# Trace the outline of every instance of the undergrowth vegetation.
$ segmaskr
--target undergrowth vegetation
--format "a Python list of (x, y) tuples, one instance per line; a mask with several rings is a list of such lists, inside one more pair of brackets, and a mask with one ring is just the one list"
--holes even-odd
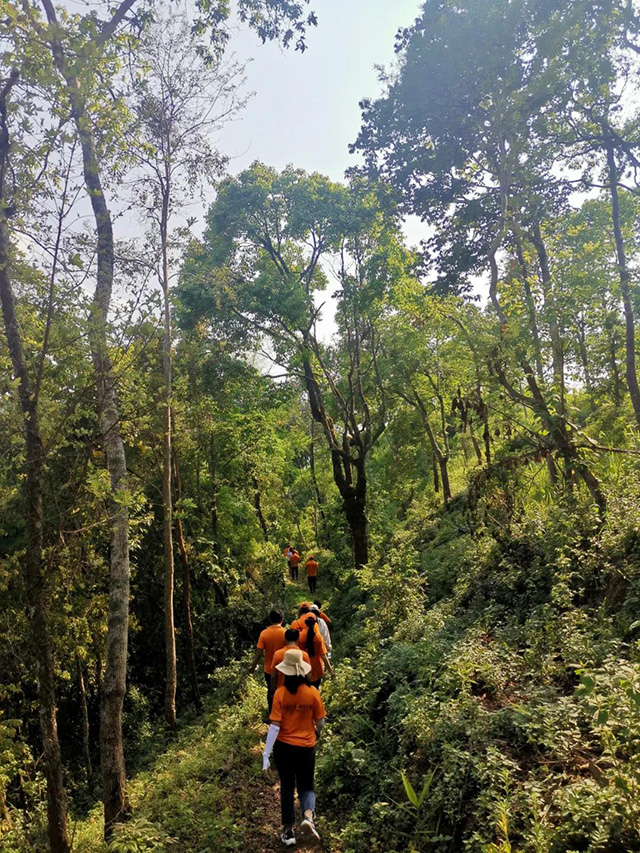
[(359, 576), (360, 593), (366, 591), (357, 629), (346, 633), (343, 658), (330, 692), (331, 731), (320, 758), (320, 790), (329, 802), (346, 853), (389, 850), (561, 853), (568, 851), (627, 851), (640, 848), (639, 802), (640, 766), (640, 622), (636, 621), (640, 576), (638, 484), (613, 504), (608, 525), (600, 529), (585, 506), (530, 504), (498, 538), (463, 506), (448, 514), (443, 525), (450, 533), (433, 536), (435, 517), (410, 513), (389, 544), (388, 555)]

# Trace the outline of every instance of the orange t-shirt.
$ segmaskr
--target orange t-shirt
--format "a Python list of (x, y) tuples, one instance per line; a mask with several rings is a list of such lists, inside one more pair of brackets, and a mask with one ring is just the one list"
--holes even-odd
[(308, 577), (313, 577), (317, 576), (318, 564), (315, 560), (307, 560), (306, 565), (307, 573)]
[(316, 734), (313, 722), (325, 718), (325, 711), (320, 694), (317, 689), (302, 683), (295, 694), (290, 693), (285, 687), (278, 688), (274, 695), (270, 717), (271, 721), (280, 723), (280, 731), (277, 739), (295, 746), (312, 747), (316, 745)]
[(317, 616), (312, 612), (299, 615), (298, 619), (291, 623), (291, 628), (302, 632), (307, 630), (306, 619), (310, 617), (317, 621)]
[[(316, 629), (314, 636), (314, 642), (315, 654), (310, 657), (311, 671), (308, 676), (311, 681), (316, 681), (324, 676), (324, 664), (321, 656), (327, 654), (326, 646), (322, 637)], [(305, 626), (305, 630), (301, 633), (298, 644), (303, 653), (306, 649), (306, 642), (308, 630)]]
[(331, 620), (330, 619), (323, 611), (319, 611), (317, 614), (320, 618), (324, 620), (327, 624), (331, 624)]
[(293, 552), (289, 558), (290, 565), (294, 567), (298, 566), (300, 562), (300, 556), (297, 552)]
[[(277, 687), (280, 687), (284, 685), (284, 674), (276, 670), (276, 666), (284, 660), (284, 654), (288, 647), (286, 646), (274, 653), (272, 661), (273, 671), (277, 671)], [(306, 651), (302, 651), (303, 661), (309, 664), (311, 663), (310, 659)]]
[(270, 674), (273, 670), (273, 666), (272, 661), (274, 653), (285, 645), (285, 629), (280, 625), (272, 625), (262, 631), (258, 639), (257, 648), (265, 651), (264, 662), (264, 672)]

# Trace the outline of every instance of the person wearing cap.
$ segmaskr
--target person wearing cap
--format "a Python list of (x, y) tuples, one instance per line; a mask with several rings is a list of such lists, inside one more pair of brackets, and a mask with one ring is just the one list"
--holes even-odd
[[(300, 633), (297, 629), (290, 628), (285, 631), (285, 646), (275, 652), (272, 662), (274, 668), (271, 675), (271, 689), (273, 694), (275, 694), (276, 689), (284, 685), (284, 675), (277, 670), (277, 665), (283, 661), (284, 655), (288, 649), (299, 649), (298, 644)], [(310, 665), (310, 660), (306, 651), (303, 651), (303, 660)]]
[(263, 757), (263, 770), (268, 770), (272, 751), (280, 780), (282, 827), (281, 841), (286, 846), (295, 846), (295, 792), (296, 786), (303, 818), (299, 829), (304, 840), (320, 839), (315, 826), (315, 797), (314, 780), (316, 743), (325, 721), (325, 711), (321, 697), (317, 689), (307, 684), (306, 679), (311, 670), (311, 665), (305, 662), (300, 649), (287, 648), (281, 663), (277, 664), (277, 671), (284, 676), (284, 685), (275, 691)]
[(311, 615), (316, 617), (317, 621), (317, 627), (326, 647), (327, 657), (330, 658), (331, 656), (332, 645), (331, 640), (330, 633), (327, 622), (323, 618), (318, 605), (314, 603), (311, 606)]
[(325, 667), (333, 676), (333, 669), (327, 654), (327, 650), (321, 635), (318, 630), (318, 621), (313, 614), (309, 614), (305, 621), (305, 630), (300, 634), (299, 645), (300, 650), (306, 650), (309, 656), (311, 665), (310, 681), (312, 685), (319, 689), (324, 675)]
[(271, 685), (271, 674), (273, 670), (273, 659), (274, 653), (285, 645), (285, 629), (281, 626), (285, 616), (281, 610), (273, 609), (269, 615), (270, 626), (260, 633), (255, 654), (249, 669), (249, 674), (253, 673), (261, 659), (264, 655), (264, 675), (267, 688), (267, 698), (269, 710), (271, 708), (273, 696)]
[(313, 553), (307, 558), (306, 565), (307, 575), (309, 590), (312, 594), (316, 591), (318, 567), (318, 563), (315, 559)]

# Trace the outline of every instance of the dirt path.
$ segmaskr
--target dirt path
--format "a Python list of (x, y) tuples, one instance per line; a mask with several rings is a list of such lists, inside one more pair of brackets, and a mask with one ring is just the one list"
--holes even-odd
[[(282, 853), (288, 849), (293, 850), (297, 853), (331, 853), (329, 847), (322, 843), (307, 845), (298, 844), (294, 847), (286, 848), (280, 841), (281, 824), (280, 807), (280, 788), (275, 771), (271, 774), (257, 777), (251, 780), (250, 791), (250, 801), (253, 813), (246, 815), (246, 832), (245, 837), (246, 849), (252, 853)], [(256, 747), (255, 751), (261, 759), (262, 753), (260, 748)]]

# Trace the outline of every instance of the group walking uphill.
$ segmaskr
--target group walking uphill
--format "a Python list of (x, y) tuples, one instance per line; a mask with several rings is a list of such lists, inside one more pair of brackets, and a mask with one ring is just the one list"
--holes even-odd
[(315, 824), (315, 747), (326, 717), (320, 691), (325, 671), (332, 675), (334, 671), (330, 659), (331, 640), (329, 629), (330, 619), (322, 610), (320, 600), (311, 604), (302, 601), (297, 617), (286, 630), (283, 626), (284, 613), (274, 608), (269, 615), (269, 626), (260, 633), (249, 672), (253, 673), (262, 659), (267, 692), (270, 722), (263, 757), (263, 770), (268, 771), (272, 754), (280, 780), (282, 828), (281, 841), (286, 846), (296, 846), (295, 792), (297, 788), (301, 812), (300, 837), (307, 842), (320, 839)]
[[(284, 553), (289, 573), (290, 580), (294, 581), (298, 581), (299, 577), (299, 566), (302, 560), (299, 551), (294, 547), (287, 543), (284, 548)], [(305, 562), (305, 567), (307, 574), (307, 579), (309, 590), (313, 595), (316, 591), (319, 566), (313, 554), (309, 554)]]

